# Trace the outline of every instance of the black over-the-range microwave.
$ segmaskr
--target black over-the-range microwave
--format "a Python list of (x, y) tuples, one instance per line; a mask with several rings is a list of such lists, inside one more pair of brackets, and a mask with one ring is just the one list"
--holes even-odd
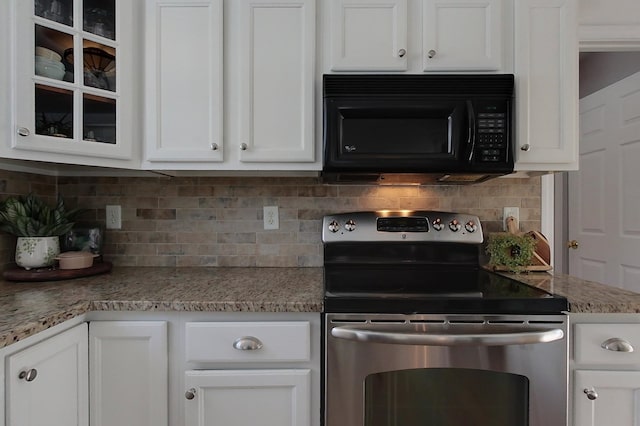
[(323, 123), (324, 155), (322, 177), (325, 182), (344, 183), (372, 182), (382, 183), (472, 183), (511, 173), (514, 169), (513, 150), (513, 106), (514, 76), (510, 74), (371, 75), (332, 74), (323, 76)]

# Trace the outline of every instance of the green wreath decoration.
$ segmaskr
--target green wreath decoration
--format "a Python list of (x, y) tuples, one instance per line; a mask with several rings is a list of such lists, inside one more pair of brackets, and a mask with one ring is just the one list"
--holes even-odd
[(526, 269), (531, 263), (536, 245), (536, 241), (530, 236), (526, 234), (519, 235), (506, 233), (498, 233), (489, 235), (486, 252), (490, 257), (489, 265), (495, 267), (503, 267), (512, 272), (518, 273)]

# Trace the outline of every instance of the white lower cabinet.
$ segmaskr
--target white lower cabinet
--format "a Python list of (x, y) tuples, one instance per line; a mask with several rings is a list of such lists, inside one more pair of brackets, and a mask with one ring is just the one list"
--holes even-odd
[(310, 393), (311, 373), (309, 369), (291, 370), (215, 370), (187, 371), (185, 377), (186, 393), (185, 426), (308, 426), (310, 422)]
[(91, 416), (91, 426), (147, 425), (159, 426), (168, 425), (168, 360), (167, 323), (163, 321), (99, 321), (90, 323), (89, 333)]
[(581, 426), (632, 426), (637, 424), (638, 416), (637, 412), (640, 393), (640, 371), (576, 370), (574, 380), (574, 426)]
[(309, 426), (318, 424), (318, 416), (312, 413), (320, 407), (313, 399), (320, 397), (314, 382), (318, 380), (317, 355), (312, 353), (317, 346), (312, 337), (319, 340), (318, 324), (313, 320), (282, 321), (279, 317), (271, 320), (193, 321), (185, 323), (185, 346), (184, 401), (186, 426)]
[(81, 319), (72, 319), (0, 350), (0, 380), (6, 384), (0, 389), (5, 401), (0, 407), (0, 426), (146, 426), (191, 425), (224, 426), (320, 426), (320, 316), (316, 313), (275, 313), (91, 312)]
[(89, 426), (87, 356), (87, 324), (82, 324), (33, 345), (6, 358), (6, 426)]
[(602, 314), (573, 316), (573, 345), (572, 356), (570, 361), (573, 399), (572, 426), (636, 426), (640, 420), (638, 409), (640, 402), (640, 318), (632, 314), (606, 315)]

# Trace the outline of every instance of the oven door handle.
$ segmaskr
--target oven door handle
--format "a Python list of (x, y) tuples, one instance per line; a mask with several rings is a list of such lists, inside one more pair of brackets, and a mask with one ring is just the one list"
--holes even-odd
[(439, 346), (501, 346), (543, 343), (547, 343), (563, 339), (565, 333), (560, 329), (540, 329), (514, 333), (462, 333), (456, 334), (448, 333), (412, 333), (394, 332), (346, 327), (334, 327), (331, 331), (331, 335), (337, 338), (361, 342), (412, 345)]

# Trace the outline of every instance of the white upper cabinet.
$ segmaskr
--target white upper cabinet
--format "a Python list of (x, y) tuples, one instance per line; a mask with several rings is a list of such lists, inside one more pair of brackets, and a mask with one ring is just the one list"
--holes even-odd
[(582, 51), (631, 50), (640, 50), (640, 0), (578, 0), (578, 34)]
[(331, 30), (330, 36), (331, 66), (331, 71), (359, 71), (363, 70), (390, 71), (406, 71), (408, 63), (407, 46), (407, 0), (331, 0), (330, 10)]
[(146, 0), (145, 75), (145, 103), (146, 107), (145, 126), (145, 161), (198, 162), (223, 162), (224, 145), (223, 140), (223, 5), (221, 0)]
[(132, 147), (139, 134), (134, 125), (137, 120), (139, 106), (134, 82), (135, 56), (133, 26), (138, 15), (136, 2), (113, 0), (40, 0), (34, 1), (12, 0), (10, 16), (12, 20), (10, 70), (12, 115), (10, 137), (0, 148), (4, 157), (53, 162), (120, 167), (137, 167), (139, 157)]
[(326, 37), (330, 43), (329, 71), (405, 71), (416, 73), (427, 71), (503, 71), (508, 68), (505, 64), (505, 40), (504, 33), (512, 28), (508, 15), (512, 8), (503, 5), (503, 0), (426, 0), (418, 1), (396, 0), (332, 0), (329, 5), (327, 32)]
[(578, 45), (576, 31), (576, 20), (577, 0), (517, 0), (515, 4), (515, 36), (516, 124), (515, 171), (557, 171), (578, 169)]
[(423, 58), (425, 71), (495, 71), (502, 69), (502, 0), (423, 0)]
[(143, 169), (167, 170), (316, 170), (314, 136), (315, 32), (316, 9), (314, 0), (245, 0), (226, 2), (219, 0), (146, 0), (146, 20), (145, 95), (146, 107)]
[(315, 30), (316, 13), (314, 0), (241, 0), (241, 5), (239, 33), (240, 37), (240, 77), (239, 122), (237, 146), (240, 162), (314, 162), (314, 140)]

